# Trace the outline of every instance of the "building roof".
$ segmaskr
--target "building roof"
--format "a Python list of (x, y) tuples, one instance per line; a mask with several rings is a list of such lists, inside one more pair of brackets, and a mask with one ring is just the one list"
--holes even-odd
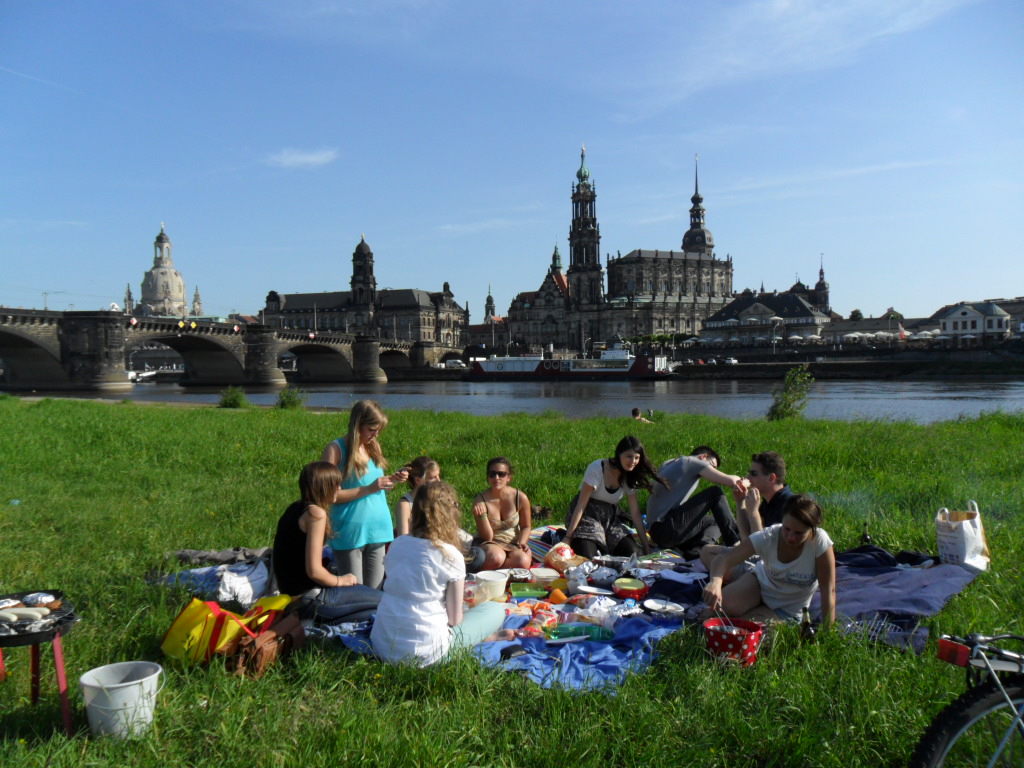
[(812, 317), (825, 321), (831, 319), (829, 315), (811, 306), (808, 302), (798, 295), (790, 293), (780, 293), (776, 294), (757, 294), (741, 295), (717, 312), (706, 319), (705, 325), (712, 323), (723, 322), (732, 319), (738, 319), (739, 315), (759, 304), (774, 315), (786, 320), (804, 317)]
[(947, 305), (941, 309), (932, 316), (935, 320), (944, 319), (950, 317), (958, 311), (970, 309), (986, 317), (997, 317), (1009, 316), (1010, 313), (1003, 309), (999, 304), (994, 301), (985, 301), (981, 302), (963, 302), (953, 305)]
[(639, 262), (645, 259), (659, 259), (689, 261), (698, 261), (707, 262), (720, 260), (715, 257), (709, 258), (702, 252), (690, 252), (669, 250), (667, 251), (663, 250), (635, 249), (625, 255), (619, 257), (614, 261), (621, 263)]
[(323, 311), (341, 309), (350, 303), (351, 297), (351, 291), (341, 291), (339, 292), (301, 293), (293, 294), (280, 294), (282, 311), (311, 311), (315, 308), (319, 311)]

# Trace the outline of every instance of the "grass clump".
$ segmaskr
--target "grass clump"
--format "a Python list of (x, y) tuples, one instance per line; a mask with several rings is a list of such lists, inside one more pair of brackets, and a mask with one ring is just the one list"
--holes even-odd
[(242, 388), (235, 386), (230, 386), (221, 391), (218, 406), (220, 408), (234, 409), (247, 408), (250, 404)]
[(303, 389), (289, 387), (284, 389), (279, 393), (276, 405), (277, 408), (286, 410), (303, 408), (307, 398), (307, 394)]
[(809, 372), (809, 365), (805, 364), (790, 369), (786, 375), (783, 385), (774, 387), (772, 391), (773, 401), (768, 410), (766, 417), (768, 421), (776, 421), (800, 416), (806, 405), (808, 395), (814, 379)]

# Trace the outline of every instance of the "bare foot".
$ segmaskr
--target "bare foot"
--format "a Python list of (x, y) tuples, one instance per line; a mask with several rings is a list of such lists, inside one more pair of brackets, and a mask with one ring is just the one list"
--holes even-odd
[(502, 641), (511, 641), (515, 639), (515, 634), (513, 630), (509, 629), (502, 629), (487, 637), (483, 642)]

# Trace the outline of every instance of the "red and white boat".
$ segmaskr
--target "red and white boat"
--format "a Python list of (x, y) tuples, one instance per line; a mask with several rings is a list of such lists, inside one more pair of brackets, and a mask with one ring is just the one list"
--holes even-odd
[(474, 360), (466, 378), (489, 381), (530, 380), (563, 380), (602, 381), (661, 378), (669, 373), (667, 357), (645, 354), (636, 357), (626, 349), (617, 344), (601, 352), (601, 357), (597, 359), (547, 359), (541, 356), (505, 357), (492, 357), (486, 360)]

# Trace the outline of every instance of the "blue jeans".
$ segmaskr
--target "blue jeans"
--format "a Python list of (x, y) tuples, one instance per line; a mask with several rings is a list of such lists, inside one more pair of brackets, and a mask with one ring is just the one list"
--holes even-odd
[(383, 595), (382, 591), (358, 584), (350, 587), (325, 587), (312, 601), (312, 605), (302, 611), (312, 617), (315, 623), (334, 624), (344, 622), (355, 622), (368, 620), (375, 612)]

